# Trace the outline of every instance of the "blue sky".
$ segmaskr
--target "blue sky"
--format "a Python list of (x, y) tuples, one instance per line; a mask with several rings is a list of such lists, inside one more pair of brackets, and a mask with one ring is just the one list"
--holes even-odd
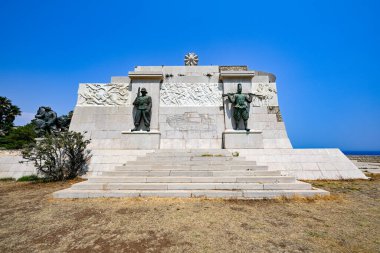
[(200, 65), (248, 65), (251, 69), (271, 72), (276, 75), (279, 94), (279, 101), (288, 132), (294, 147), (336, 147), (346, 150), (380, 150), (380, 87), (379, 83), (380, 59), (379, 19), (380, 1), (324, 1), (157, 1), (69, 1), (40, 0), (36, 1), (0, 0), (0, 95), (10, 98), (24, 113), (15, 123), (22, 124), (30, 120), (40, 105), (48, 105), (60, 114), (65, 114), (75, 106), (78, 82), (109, 82), (111, 76), (125, 75), (137, 65), (183, 65), (183, 55), (191, 50), (200, 56)]

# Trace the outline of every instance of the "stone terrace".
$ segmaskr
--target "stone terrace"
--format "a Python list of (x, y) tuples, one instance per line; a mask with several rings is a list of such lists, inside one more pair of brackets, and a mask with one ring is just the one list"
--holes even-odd
[(87, 181), (76, 184), (70, 188), (53, 193), (55, 198), (81, 198), (104, 197), (203, 197), (212, 198), (217, 197), (228, 198), (257, 199), (281, 197), (325, 195), (330, 193), (323, 190), (313, 188), (310, 184), (298, 181), (294, 176), (283, 175), (280, 171), (269, 171), (267, 166), (258, 166), (254, 161), (248, 161), (243, 157), (234, 157), (229, 150), (158, 150), (139, 157), (134, 161), (130, 161), (109, 171), (105, 171), (96, 175), (89, 176)]

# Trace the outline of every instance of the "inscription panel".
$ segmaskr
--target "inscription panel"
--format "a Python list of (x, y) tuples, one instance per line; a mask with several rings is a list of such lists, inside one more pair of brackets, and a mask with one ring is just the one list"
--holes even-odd
[(207, 114), (200, 114), (196, 112), (187, 112), (183, 114), (169, 115), (167, 116), (166, 123), (172, 128), (176, 130), (184, 131), (188, 130), (199, 131), (205, 131), (216, 130), (216, 123), (215, 119), (211, 117)]

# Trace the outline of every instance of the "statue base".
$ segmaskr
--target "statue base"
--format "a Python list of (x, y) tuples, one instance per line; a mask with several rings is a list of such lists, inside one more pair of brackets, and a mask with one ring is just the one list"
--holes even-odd
[(244, 130), (225, 130), (223, 133), (223, 148), (228, 149), (257, 149), (264, 148), (262, 131), (252, 130), (248, 132)]
[(149, 131), (151, 132), (141, 131), (135, 131), (133, 132), (129, 130), (130, 131), (124, 131), (120, 132), (122, 133), (121, 141), (123, 144), (124, 149), (146, 150), (155, 149), (159, 149), (160, 147), (160, 143), (161, 135), (160, 131), (154, 130)]

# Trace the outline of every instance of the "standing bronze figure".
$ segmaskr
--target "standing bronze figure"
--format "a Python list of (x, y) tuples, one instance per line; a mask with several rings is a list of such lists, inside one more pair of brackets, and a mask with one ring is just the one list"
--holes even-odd
[(134, 122), (135, 128), (130, 131), (137, 131), (141, 121), (142, 118), (147, 132), (151, 131), (150, 130), (150, 124), (151, 116), (150, 116), (152, 105), (152, 100), (150, 96), (147, 93), (146, 89), (144, 88), (141, 89), (141, 96), (140, 93), (140, 89), (139, 87), (137, 96), (133, 103), (133, 104), (136, 108), (136, 112), (134, 116)]
[(254, 95), (253, 93), (243, 94), (242, 91), (242, 86), (239, 82), (237, 89), (237, 93), (233, 93), (223, 94), (223, 97), (227, 96), (229, 101), (233, 104), (234, 104), (234, 109), (233, 116), (235, 120), (235, 130), (238, 130), (239, 123), (242, 118), (244, 122), (244, 128), (247, 132), (251, 130), (247, 127), (249, 115), (249, 105), (252, 101)]

